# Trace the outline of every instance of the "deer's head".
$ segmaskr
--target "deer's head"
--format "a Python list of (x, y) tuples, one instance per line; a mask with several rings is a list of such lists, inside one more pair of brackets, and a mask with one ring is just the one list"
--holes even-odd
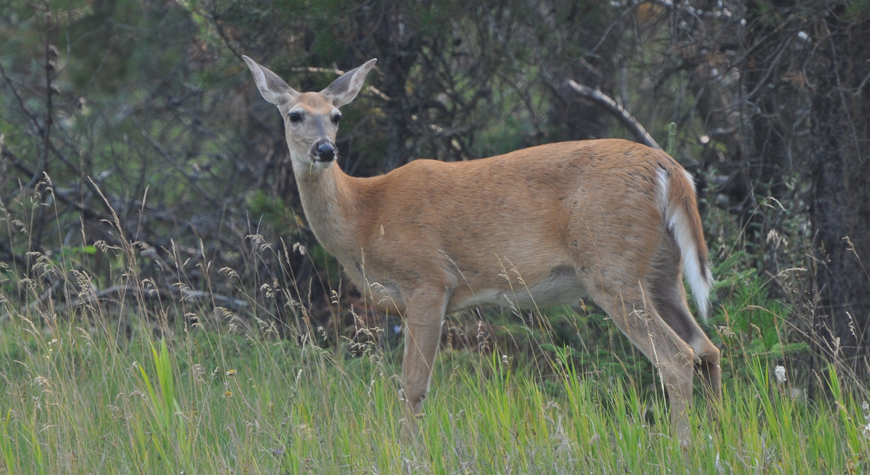
[(335, 140), (341, 115), (339, 108), (353, 100), (360, 90), (368, 73), (377, 61), (373, 58), (361, 66), (345, 73), (320, 92), (298, 93), (272, 71), (258, 64), (247, 56), (242, 56), (253, 74), (256, 85), (264, 99), (277, 106), (284, 120), (286, 139), (294, 165), (313, 165), (322, 169), (328, 168), (335, 160), (337, 156)]

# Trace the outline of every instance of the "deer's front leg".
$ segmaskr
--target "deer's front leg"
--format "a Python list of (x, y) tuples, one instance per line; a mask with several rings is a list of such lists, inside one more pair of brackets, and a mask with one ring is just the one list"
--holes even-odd
[(406, 303), (405, 326), (405, 345), (402, 376), (402, 383), (404, 398), (412, 416), (422, 413), (422, 403), (428, 391), (432, 371), (440, 341), (442, 323), (451, 292), (449, 288), (427, 289), (416, 289), (404, 298)]

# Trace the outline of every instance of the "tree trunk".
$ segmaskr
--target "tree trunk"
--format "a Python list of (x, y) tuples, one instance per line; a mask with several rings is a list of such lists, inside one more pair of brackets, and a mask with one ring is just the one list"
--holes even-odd
[(870, 64), (867, 60), (867, 45), (870, 40), (870, 21), (852, 19), (847, 24), (841, 10), (838, 15), (821, 15), (817, 30), (818, 50), (811, 62), (810, 72), (814, 89), (813, 108), (814, 155), (812, 166), (812, 191), (811, 214), (816, 258), (815, 278), (819, 301), (817, 322), (828, 346), (825, 350), (829, 356), (846, 358), (853, 368), (862, 372), (867, 370), (870, 310), (870, 188), (870, 98), (868, 83)]

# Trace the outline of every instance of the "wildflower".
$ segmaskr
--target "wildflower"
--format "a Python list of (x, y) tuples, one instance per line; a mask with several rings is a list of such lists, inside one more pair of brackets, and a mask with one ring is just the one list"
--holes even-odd
[(230, 390), (227, 390), (223, 395), (224, 398), (228, 398), (232, 397), (232, 393), (233, 394)]
[(235, 369), (231, 369), (227, 371), (226, 371), (225, 375), (229, 377), (237, 374), (237, 372)]
[(204, 378), (205, 370), (201, 364), (197, 363), (191, 367), (191, 371), (192, 375), (197, 382), (205, 384)]
[(864, 417), (867, 424), (862, 427), (862, 435), (866, 438), (870, 439), (870, 404), (866, 401), (862, 403), (862, 410), (865, 412)]
[(777, 365), (774, 371), (775, 376), (777, 380), (780, 384), (784, 383), (787, 381), (785, 368), (781, 365)]

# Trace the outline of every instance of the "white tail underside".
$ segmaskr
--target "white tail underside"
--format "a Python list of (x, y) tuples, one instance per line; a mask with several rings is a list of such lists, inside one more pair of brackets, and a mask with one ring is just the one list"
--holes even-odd
[[(712, 275), (707, 263), (700, 261), (698, 249), (694, 241), (689, 219), (684, 207), (670, 201), (669, 196), (670, 176), (663, 170), (659, 170), (659, 181), (662, 191), (663, 212), (668, 230), (672, 232), (679, 248), (685, 277), (688, 282), (698, 310), (702, 319), (706, 324), (709, 304), (709, 296), (712, 284)], [(691, 186), (694, 192), (694, 182), (692, 176), (687, 171), (682, 171)]]

